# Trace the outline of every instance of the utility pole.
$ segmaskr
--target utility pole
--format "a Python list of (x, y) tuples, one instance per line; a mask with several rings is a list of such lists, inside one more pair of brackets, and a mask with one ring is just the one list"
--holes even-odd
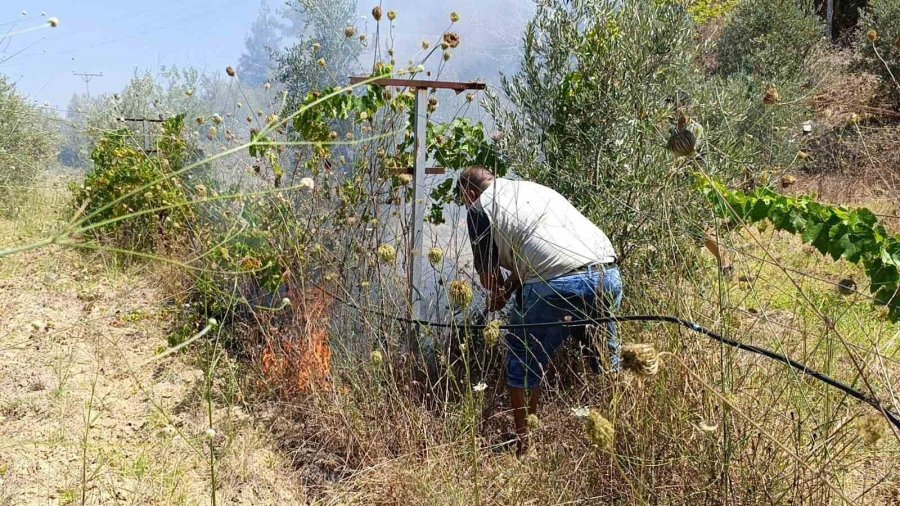
[(81, 77), (83, 81), (84, 80), (86, 88), (86, 93), (89, 98), (90, 96), (89, 83), (93, 77), (103, 77), (102, 71), (101, 73), (88, 73), (84, 72), (80, 73), (73, 71), (73, 75)]
[(403, 79), (383, 79), (371, 80), (371, 76), (350, 77), (351, 84), (364, 83), (374, 85), (407, 88), (415, 91), (414, 142), (414, 167), (398, 169), (404, 173), (413, 175), (412, 216), (408, 240), (409, 246), (408, 276), (409, 316), (410, 320), (420, 320), (425, 316), (422, 311), (425, 300), (422, 280), (423, 256), (424, 219), (428, 196), (425, 181), (426, 175), (439, 175), (445, 172), (445, 168), (435, 167), (427, 167), (426, 133), (428, 93), (430, 89), (448, 89), (460, 93), (467, 90), (485, 90), (485, 84), (480, 82), (458, 82)]

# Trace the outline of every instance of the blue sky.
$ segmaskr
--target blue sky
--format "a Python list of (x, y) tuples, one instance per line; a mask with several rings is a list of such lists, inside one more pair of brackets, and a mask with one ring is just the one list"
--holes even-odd
[(136, 69), (155, 69), (162, 65), (192, 66), (201, 69), (219, 69), (235, 62), (243, 49), (245, 35), (259, 8), (259, 0), (159, 0), (149, 1), (93, 0), (3, 0), (0, 10), (0, 28), (3, 34), (41, 25), (50, 17), (57, 17), (60, 21), (58, 28), (38, 30), (10, 37), (9, 46), (4, 53), (8, 56), (30, 45), (31, 47), (0, 66), (0, 72), (16, 82), (21, 92), (40, 102), (49, 101), (56, 106), (65, 106), (74, 91), (84, 91), (84, 81), (72, 75), (73, 71), (103, 73), (103, 77), (94, 78), (90, 84), (92, 94), (120, 90)]
[[(164, 64), (190, 67), (209, 72), (222, 72), (227, 65), (237, 65), (249, 27), (256, 18), (260, 4), (259, 0), (1, 0), (0, 5), (0, 36), (44, 25), (51, 16), (60, 19), (60, 26), (22, 33), (0, 40), (0, 60), (23, 51), (0, 65), (0, 72), (15, 82), (22, 93), (40, 103), (48, 101), (55, 107), (64, 108), (74, 92), (84, 93), (84, 82), (72, 71), (104, 73), (90, 82), (91, 94), (120, 91), (137, 69), (154, 71)], [(384, 8), (397, 10), (398, 47), (402, 56), (405, 47), (415, 52), (423, 38), (433, 38), (448, 26), (450, 11), (458, 11), (463, 17), (458, 29), (464, 40), (458, 55), (478, 65), (463, 67), (466, 77), (449, 74), (448, 78), (484, 78), (493, 82), (499, 69), (510, 69), (510, 62), (517, 62), (519, 43), (524, 25), (533, 12), (532, 0), (383, 0)], [(378, 0), (359, 1), (359, 29), (371, 28), (371, 8)], [(269, 0), (275, 9), (281, 6), (281, 1)]]

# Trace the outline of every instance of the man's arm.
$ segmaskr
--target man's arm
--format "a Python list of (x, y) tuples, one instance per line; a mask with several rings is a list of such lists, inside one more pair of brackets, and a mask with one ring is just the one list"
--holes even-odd
[(512, 292), (508, 287), (512, 275), (505, 280), (500, 268), (498, 250), (492, 235), (488, 215), (482, 210), (470, 209), (467, 213), (467, 225), (474, 258), (474, 266), (479, 275), (480, 284), (490, 293), (487, 303), (487, 310), (495, 311), (503, 308)]

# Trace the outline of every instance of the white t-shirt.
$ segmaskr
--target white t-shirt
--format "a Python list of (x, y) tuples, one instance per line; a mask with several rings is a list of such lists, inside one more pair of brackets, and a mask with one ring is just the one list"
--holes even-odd
[[(552, 279), (593, 263), (606, 263), (615, 261), (615, 251), (607, 236), (594, 224), (583, 215), (564, 197), (550, 188), (531, 182), (496, 178), (490, 186), (484, 190), (477, 203), (468, 212), (469, 233), (476, 259), (475, 264), (479, 272), (497, 262), (525, 283)], [(494, 250), (497, 258), (492, 260)]]

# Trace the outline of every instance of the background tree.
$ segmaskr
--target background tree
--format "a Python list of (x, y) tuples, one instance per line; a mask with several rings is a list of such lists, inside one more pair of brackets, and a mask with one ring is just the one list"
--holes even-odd
[(260, 7), (258, 17), (251, 26), (249, 34), (245, 41), (245, 49), (239, 61), (238, 69), (240, 80), (252, 86), (259, 86), (268, 81), (274, 65), (274, 55), (280, 48), (282, 40), (277, 19), (276, 19), (266, 1), (262, 0)]
[(296, 101), (303, 100), (309, 91), (320, 90), (330, 86), (345, 85), (350, 74), (358, 65), (359, 56), (368, 44), (367, 38), (356, 27), (357, 2), (353, 0), (291, 0), (286, 7), (288, 20), (304, 20), (302, 25), (296, 26), (296, 21), (290, 25), (296, 29), (297, 41), (276, 56), (276, 79), (286, 89), (289, 99), (286, 112), (294, 110), (299, 105)]

